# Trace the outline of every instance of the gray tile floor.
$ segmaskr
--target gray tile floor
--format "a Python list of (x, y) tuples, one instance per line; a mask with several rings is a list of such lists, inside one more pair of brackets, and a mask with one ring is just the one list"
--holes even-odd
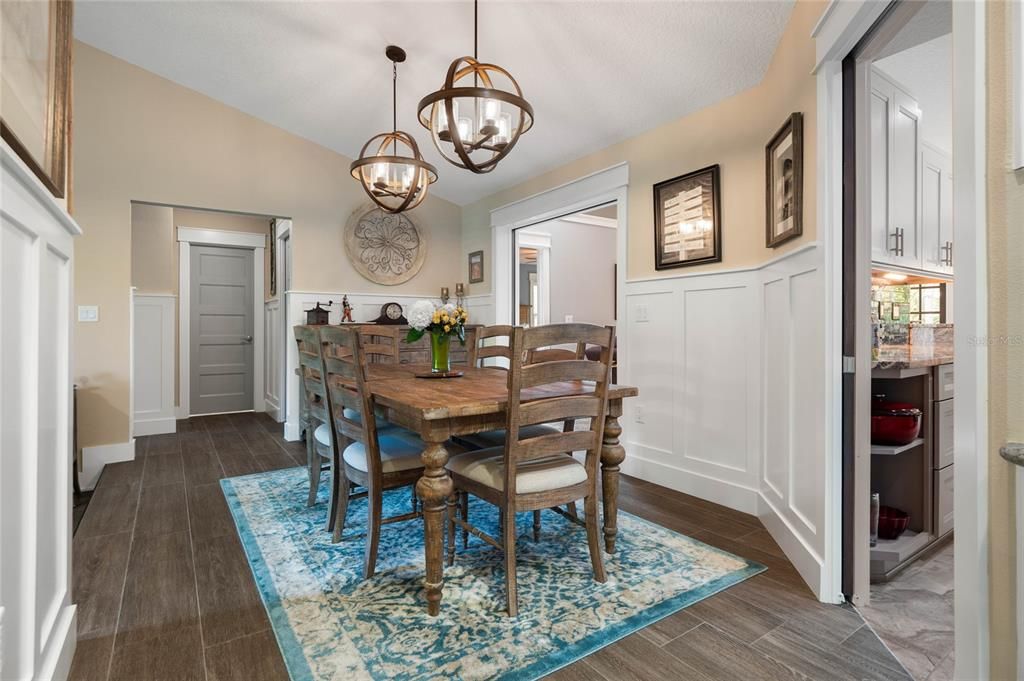
[(917, 681), (945, 681), (953, 679), (954, 663), (953, 642), (954, 622), (953, 599), (954, 592), (953, 541), (934, 554), (914, 564), (890, 582), (873, 586), (870, 605), (860, 608), (861, 614)]

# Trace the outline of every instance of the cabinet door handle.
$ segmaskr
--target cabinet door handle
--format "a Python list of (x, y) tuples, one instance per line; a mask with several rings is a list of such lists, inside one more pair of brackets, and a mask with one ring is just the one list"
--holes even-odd
[(952, 268), (953, 264), (953, 241), (947, 242), (948, 246), (948, 258), (947, 265)]
[(903, 258), (904, 252), (904, 228), (896, 228), (896, 255)]

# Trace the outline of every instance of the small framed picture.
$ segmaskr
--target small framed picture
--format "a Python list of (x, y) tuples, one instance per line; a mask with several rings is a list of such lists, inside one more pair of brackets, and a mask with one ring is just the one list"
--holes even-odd
[(655, 266), (657, 270), (717, 262), (722, 260), (721, 227), (720, 175), (719, 165), (713, 165), (654, 185), (655, 245)]
[(483, 259), (484, 253), (481, 249), (480, 251), (471, 252), (468, 257), (469, 273), (469, 283), (481, 283), (484, 279), (484, 263)]
[(792, 114), (766, 146), (766, 247), (773, 248), (802, 234), (803, 128), (802, 114), (798, 112)]
[(891, 310), (891, 320), (895, 321), (899, 321), (901, 317), (901, 309), (900, 305), (896, 303), (892, 303)]

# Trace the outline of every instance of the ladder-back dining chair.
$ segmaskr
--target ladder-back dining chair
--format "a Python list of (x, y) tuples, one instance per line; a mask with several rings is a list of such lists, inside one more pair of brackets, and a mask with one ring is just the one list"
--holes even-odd
[(312, 507), (315, 503), (325, 466), (332, 471), (327, 530), (333, 530), (339, 494), (338, 485), (342, 482), (339, 478), (340, 467), (338, 453), (333, 436), (328, 411), (327, 391), (324, 381), (324, 368), (318, 326), (297, 325), (292, 329), (297, 343), (301, 398), (299, 404), (300, 431), (305, 433), (309, 487), (307, 505)]
[[(597, 479), (608, 387), (614, 328), (580, 324), (560, 324), (526, 329), (515, 327), (511, 336), (511, 364), (508, 374), (507, 434), (504, 445), (453, 456), (447, 464), (456, 492), (470, 494), (498, 507), (503, 518), (500, 540), (471, 525), (454, 496), (449, 498), (448, 563), (454, 562), (455, 548), (454, 536), (456, 525), (505, 552), (507, 607), (511, 617), (518, 613), (516, 577), (516, 513), (552, 508), (584, 499), (585, 520), (573, 519), (585, 525), (594, 578), (599, 582), (606, 581), (599, 540), (597, 505)], [(524, 360), (532, 350), (554, 346), (583, 344), (603, 349), (597, 362), (574, 357), (528, 364)], [(590, 429), (583, 431), (557, 431), (529, 437), (525, 429), (535, 424), (590, 418)], [(567, 452), (586, 451), (583, 464)]]
[[(421, 511), (415, 510), (392, 517), (382, 518), (383, 492), (415, 485), (424, 470), (420, 457), (426, 445), (411, 432), (399, 429), (380, 429), (374, 416), (374, 401), (368, 389), (368, 371), (359, 331), (350, 327), (329, 326), (320, 328), (326, 377), (328, 409), (336, 436), (345, 445), (341, 450), (341, 461), (346, 480), (364, 488), (368, 502), (364, 578), (373, 577), (376, 565), (381, 525), (422, 517)], [(349, 499), (360, 495), (341, 495), (338, 503), (335, 533), (340, 535), (344, 527)]]

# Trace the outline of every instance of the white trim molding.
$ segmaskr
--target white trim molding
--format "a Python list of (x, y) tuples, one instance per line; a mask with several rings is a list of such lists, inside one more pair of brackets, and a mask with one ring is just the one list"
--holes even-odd
[(90, 490), (94, 489), (104, 468), (108, 464), (135, 460), (135, 449), (136, 439), (126, 442), (88, 447), (82, 447), (82, 470), (80, 474), (80, 485), (83, 490)]
[(132, 348), (133, 366), (132, 375), (133, 437), (176, 432), (176, 411), (174, 395), (175, 365), (175, 328), (176, 296), (172, 294), (141, 294), (135, 293), (133, 297), (132, 320)]
[(1011, 136), (1013, 141), (1012, 169), (1017, 170), (1024, 168), (1024, 3), (1019, 0), (1009, 3), (1010, 20), (1011, 60), (1010, 72), (1012, 81), (1010, 85), (1010, 94), (1013, 103)]
[(192, 245), (208, 245), (252, 249), (253, 257), (253, 411), (264, 412), (265, 406), (264, 348), (265, 343), (264, 306), (264, 252), (267, 236), (260, 234), (177, 226), (177, 238), (179, 245), (179, 314), (179, 403), (177, 411), (178, 418), (190, 417), (190, 249)]

